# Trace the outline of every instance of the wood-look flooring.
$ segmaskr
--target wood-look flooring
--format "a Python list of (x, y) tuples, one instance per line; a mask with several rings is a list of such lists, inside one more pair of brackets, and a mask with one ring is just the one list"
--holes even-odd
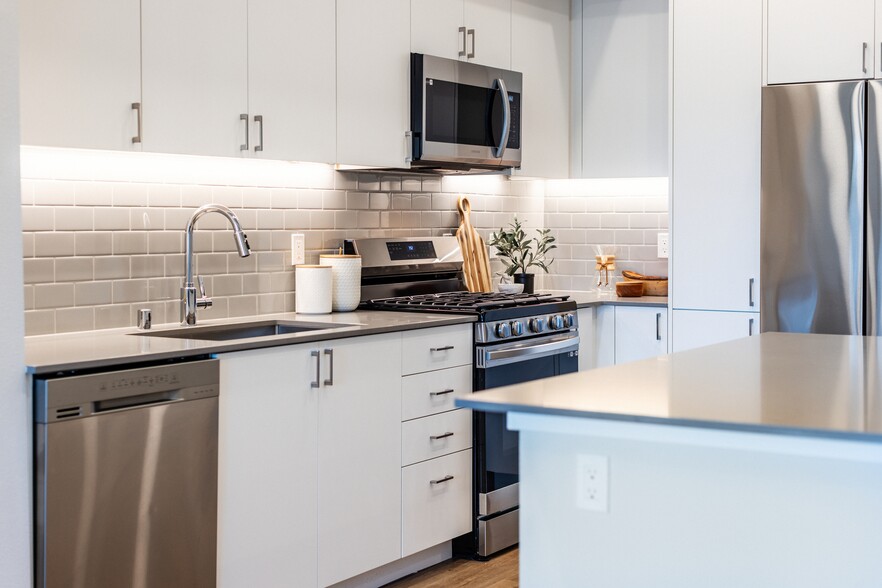
[(439, 564), (390, 584), (385, 588), (517, 588), (519, 584), (518, 567), (518, 548), (514, 547), (497, 555), (487, 562), (482, 562), (455, 558)]

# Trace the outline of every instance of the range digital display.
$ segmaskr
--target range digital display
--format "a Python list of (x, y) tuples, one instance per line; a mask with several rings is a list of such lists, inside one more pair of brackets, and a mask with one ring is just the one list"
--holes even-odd
[(386, 243), (390, 258), (393, 261), (432, 259), (436, 259), (436, 254), (433, 241), (403, 241), (401, 242), (388, 242)]

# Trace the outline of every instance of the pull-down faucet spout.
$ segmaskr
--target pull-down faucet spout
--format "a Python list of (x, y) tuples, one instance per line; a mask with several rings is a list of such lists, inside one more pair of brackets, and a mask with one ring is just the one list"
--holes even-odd
[(196, 210), (189, 220), (186, 227), (185, 248), (185, 265), (186, 271), (185, 282), (181, 289), (181, 324), (186, 325), (196, 325), (196, 308), (207, 308), (212, 305), (212, 301), (206, 294), (203, 279), (199, 277), (199, 285), (201, 296), (197, 298), (195, 284), (193, 280), (193, 234), (196, 222), (206, 214), (216, 212), (226, 217), (231, 224), (238, 253), (243, 258), (250, 255), (250, 247), (237, 217), (230, 209), (225, 206), (217, 204), (206, 204)]

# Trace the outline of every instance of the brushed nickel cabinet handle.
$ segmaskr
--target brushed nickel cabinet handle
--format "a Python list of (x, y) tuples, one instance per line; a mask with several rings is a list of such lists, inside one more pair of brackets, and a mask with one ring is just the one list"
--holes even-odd
[(461, 37), (462, 41), (461, 48), (457, 55), (460, 57), (465, 57), (467, 53), (466, 49), (467, 41), (466, 42), (467, 35), (467, 31), (466, 27), (459, 27), (457, 32), (463, 36)]
[(310, 355), (316, 359), (316, 363), (315, 380), (311, 382), (311, 388), (319, 388), (321, 379), (321, 363), (320, 352), (317, 350), (313, 350)]
[(250, 149), (249, 130), (249, 118), (247, 114), (240, 114), (240, 120), (245, 122), (245, 143), (239, 146), (241, 151), (247, 151)]
[(262, 115), (254, 115), (254, 122), (260, 126), (258, 127), (259, 133), (259, 144), (254, 147), (255, 152), (262, 152), (264, 149), (264, 120)]
[(662, 313), (657, 313), (656, 316), (656, 339), (657, 341), (661, 341), (660, 325)]
[(450, 394), (454, 392), (456, 390), (452, 389), (448, 389), (436, 392), (432, 392), (429, 394), (431, 397), (435, 397)]
[(435, 441), (454, 436), (454, 432), (448, 432), (438, 435), (434, 435), (430, 436), (430, 440)]
[(439, 352), (453, 350), (455, 347), (452, 345), (448, 345), (446, 346), (434, 348), (430, 348), (431, 353), (432, 352)]
[(755, 306), (754, 297), (754, 289), (755, 279), (750, 277), (749, 282), (749, 304), (750, 308)]
[(748, 336), (753, 336), (754, 318), (749, 318), (749, 323)]
[(131, 104), (132, 110), (136, 111), (137, 117), (137, 132), (136, 136), (132, 137), (132, 144), (140, 144), (142, 141), (142, 114), (141, 103), (136, 102)]
[(432, 480), (430, 481), (430, 485), (435, 485), (445, 483), (450, 481), (454, 479), (454, 475), (447, 475), (440, 479), (436, 480)]
[(864, 42), (862, 45), (862, 69), (863, 73), (867, 73), (867, 55), (868, 43)]
[(471, 51), (467, 53), (466, 57), (469, 59), (475, 58), (475, 54), (476, 38), (475, 29), (467, 29), (467, 36), (470, 36), (472, 41), (471, 46)]
[(324, 380), (324, 385), (329, 386), (333, 386), (334, 374), (334, 349), (325, 349), (324, 354), (329, 357), (329, 378)]

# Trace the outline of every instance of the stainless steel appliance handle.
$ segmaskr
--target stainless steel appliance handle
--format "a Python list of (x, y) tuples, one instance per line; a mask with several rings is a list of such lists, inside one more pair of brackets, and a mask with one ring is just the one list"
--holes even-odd
[(247, 151), (250, 149), (249, 130), (249, 118), (247, 114), (240, 114), (240, 120), (245, 122), (245, 143), (239, 146), (241, 151)]
[(136, 136), (132, 137), (132, 144), (140, 144), (142, 141), (142, 114), (141, 103), (137, 102), (131, 105), (132, 110), (136, 111), (137, 115), (137, 132)]
[(471, 36), (472, 41), (471, 50), (466, 56), (469, 60), (475, 58), (475, 41), (476, 37), (475, 33), (475, 29), (467, 29), (467, 36)]
[(656, 339), (657, 341), (661, 341), (661, 335), (660, 328), (661, 318), (662, 314), (657, 312), (656, 317)]
[(437, 480), (430, 480), (430, 485), (435, 485), (445, 483), (454, 479), (454, 475), (447, 475), (442, 478)]
[(435, 397), (450, 394), (454, 392), (456, 390), (452, 389), (448, 389), (436, 392), (432, 392), (429, 394), (431, 397)]
[(440, 435), (431, 435), (429, 440), (434, 441), (439, 440), (454, 436), (454, 432), (446, 432)]
[(319, 388), (321, 379), (321, 363), (320, 352), (317, 350), (313, 350), (310, 355), (315, 358), (316, 362), (315, 380), (310, 383), (311, 388)]
[(567, 335), (544, 338), (540, 342), (530, 341), (520, 342), (492, 348), (478, 348), (476, 366), (485, 369), (555, 354), (578, 351), (580, 339), (578, 333), (568, 333)]
[(254, 115), (254, 122), (259, 125), (259, 144), (254, 147), (255, 152), (262, 152), (264, 148), (264, 120), (262, 115)]
[(467, 31), (466, 27), (458, 27), (458, 31), (462, 36), (462, 42), (461, 49), (458, 53), (458, 57), (465, 57), (467, 54), (466, 48), (467, 42)]
[(494, 156), (501, 159), (506, 149), (507, 144), (510, 131), (511, 119), (511, 110), (509, 102), (509, 95), (504, 81), (501, 77), (496, 79), (497, 88), (501, 95), (503, 104), (503, 130), (499, 145), (495, 148)]
[(452, 345), (446, 345), (448, 346), (444, 346), (435, 348), (430, 348), (431, 353), (432, 352), (440, 352), (452, 350), (456, 347)]
[(334, 374), (334, 349), (325, 349), (324, 354), (329, 357), (329, 378), (324, 380), (324, 385), (329, 386), (333, 386)]

